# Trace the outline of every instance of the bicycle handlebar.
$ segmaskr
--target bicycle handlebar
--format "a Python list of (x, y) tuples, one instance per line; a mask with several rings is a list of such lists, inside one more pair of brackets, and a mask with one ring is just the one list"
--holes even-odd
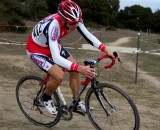
[[(113, 52), (113, 54), (115, 58), (113, 58), (110, 56), (106, 54), (99, 57), (98, 59), (94, 60), (88, 60), (84, 61), (85, 66), (86, 65), (90, 65), (91, 68), (94, 68), (96, 63), (97, 63), (102, 60), (106, 58), (109, 58), (113, 61), (108, 65), (104, 66), (105, 70), (106, 69), (112, 68), (115, 63), (115, 59), (118, 57), (118, 53), (117, 52)], [(64, 72), (69, 72), (69, 70), (64, 68), (63, 69)], [(118, 60), (121, 64), (122, 63), (119, 57)], [(94, 61), (96, 62), (93, 62)], [(71, 71), (70, 70), (70, 72), (71, 72)]]
[[(113, 58), (110, 56), (106, 54), (99, 57), (96, 61), (98, 62), (106, 58), (110, 58), (112, 60), (110, 64), (103, 67), (106, 69), (112, 68), (115, 63), (115, 58), (116, 58), (118, 57), (118, 53), (117, 52), (113, 52), (114, 58)], [(121, 61), (119, 57), (118, 60), (121, 64)]]

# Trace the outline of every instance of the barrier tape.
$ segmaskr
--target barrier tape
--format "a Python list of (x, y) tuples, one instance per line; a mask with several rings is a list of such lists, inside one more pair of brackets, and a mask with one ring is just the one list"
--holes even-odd
[[(141, 49), (134, 51), (119, 51), (117, 52), (130, 53), (134, 54), (139, 53), (139, 54), (144, 53), (149, 54), (160, 55), (160, 52), (156, 52), (156, 51), (160, 51), (160, 49), (147, 51), (141, 51)], [(1, 45), (10, 45), (8, 44), (15, 45), (27, 45), (25, 44), (16, 43), (4, 42), (0, 42)], [(65, 47), (63, 48), (70, 49), (75, 49), (77, 48), (69, 47)], [(79, 48), (78, 49), (83, 50), (87, 50), (89, 49)], [(99, 51), (98, 48), (97, 50), (93, 50), (95, 51)]]
[(77, 41), (73, 42), (66, 42), (64, 41), (65, 39), (63, 41), (63, 43), (67, 43), (72, 44), (78, 43), (82, 38), (82, 35)]
[(24, 43), (26, 42), (21, 42), (10, 40), (8, 40), (4, 38), (0, 38), (0, 39), (4, 41), (8, 41), (8, 43), (18, 44), (16, 43), (20, 44), (18, 43)]
[(151, 42), (143, 41), (145, 40), (139, 40), (142, 42), (152, 44), (156, 45), (160, 45), (160, 44)]
[(33, 26), (26, 26), (14, 25), (0, 25), (0, 27), (17, 27), (15, 28), (24, 27), (35, 27)]

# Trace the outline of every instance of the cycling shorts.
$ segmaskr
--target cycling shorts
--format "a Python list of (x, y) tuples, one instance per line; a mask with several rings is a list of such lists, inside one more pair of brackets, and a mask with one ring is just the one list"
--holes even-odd
[[(29, 52), (29, 50), (27, 50), (27, 55), (33, 63), (34, 63), (41, 69), (46, 72), (48, 72), (48, 71), (52, 66), (53, 65), (55, 64), (51, 57), (51, 54), (50, 56), (40, 53), (34, 52), (36, 53), (32, 52)], [(66, 59), (72, 55), (66, 50), (66, 49), (59, 45), (60, 47), (59, 46), (60, 50), (60, 55), (64, 58)]]

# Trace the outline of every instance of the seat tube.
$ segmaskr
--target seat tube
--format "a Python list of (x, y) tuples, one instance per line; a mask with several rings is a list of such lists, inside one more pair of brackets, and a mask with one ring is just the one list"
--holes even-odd
[(58, 87), (56, 91), (58, 95), (60, 100), (63, 104), (63, 105), (67, 105), (66, 101), (64, 97), (60, 88)]

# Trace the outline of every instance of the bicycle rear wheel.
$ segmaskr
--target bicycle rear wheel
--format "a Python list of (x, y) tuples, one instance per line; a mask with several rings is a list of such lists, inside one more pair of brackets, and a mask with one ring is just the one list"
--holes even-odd
[[(139, 130), (140, 120), (139, 114), (137, 109), (134, 103), (130, 97), (123, 91), (119, 88), (110, 84), (107, 84), (103, 83), (105, 84), (100, 84), (96, 85), (99, 86), (95, 89), (90, 88), (86, 96), (85, 102), (88, 116), (91, 122), (97, 130), (113, 130), (111, 129), (118, 130)], [(93, 107), (93, 109), (92, 111), (88, 108)], [(105, 110), (107, 110), (108, 114), (107, 114)]]
[[(26, 117), (28, 119), (32, 122), (37, 125), (40, 125), (50, 127), (55, 125), (56, 124), (57, 124), (61, 117), (59, 113), (57, 115), (53, 115), (47, 112), (47, 111), (44, 106), (42, 101), (41, 100), (41, 94), (42, 96), (41, 92), (37, 98), (37, 93), (39, 92), (41, 84), (44, 81), (40, 78), (35, 76), (26, 76), (22, 78), (21, 78), (18, 83), (16, 87), (16, 96), (18, 104), (21, 110)], [(60, 106), (59, 101), (58, 95), (55, 91), (52, 96), (53, 103), (58, 107)], [(35, 104), (34, 102), (35, 100)]]

